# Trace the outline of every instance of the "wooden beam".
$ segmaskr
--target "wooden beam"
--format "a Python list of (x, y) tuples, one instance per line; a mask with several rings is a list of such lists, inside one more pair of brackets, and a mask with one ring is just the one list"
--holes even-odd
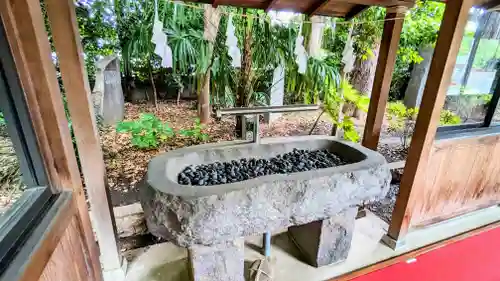
[(104, 271), (115, 270), (122, 270), (122, 259), (117, 243), (115, 222), (108, 193), (105, 166), (95, 119), (95, 116), (87, 74), (84, 68), (83, 50), (77, 23), (73, 0), (45, 0), (46, 8), (50, 24), (55, 47), (59, 60), (62, 77), (66, 93), (67, 103), (71, 117), (83, 175), (92, 212), (92, 220), (100, 248), (101, 256), (100, 260)]
[(212, 2), (212, 6), (213, 8), (217, 8), (219, 5), (219, 0), (213, 0)]
[(304, 13), (308, 15), (309, 16), (311, 16), (315, 14), (319, 11), (325, 6), (328, 4), (329, 0), (319, 0), (312, 4)]
[(7, 36), (18, 72), (20, 81), (26, 96), (27, 103), (33, 122), (34, 129), (51, 186), (57, 191), (70, 191), (74, 193), (74, 199), (78, 208), (78, 218), (83, 230), (84, 240), (88, 249), (89, 267), (93, 276), (88, 276), (93, 280), (102, 281), (102, 275), (100, 269), (99, 255), (91, 225), (75, 154), (60, 92), (54, 65), (51, 58), (51, 50), (39, 1), (35, 0), (8, 0), (0, 2), (0, 15), (5, 27)]
[(386, 16), (383, 31), (379, 52), (377, 66), (374, 79), (374, 83), (372, 88), (370, 104), (363, 136), (362, 145), (373, 150), (377, 150), (386, 106), (389, 94), (390, 86), (394, 69), (399, 42), (404, 20), (399, 18), (404, 18), (405, 13), (401, 11), (393, 11), (388, 9)]
[(469, 12), (475, 0), (454, 0), (447, 3), (432, 60), (418, 115), (406, 165), (388, 233), (388, 238), (398, 241), (405, 236), (410, 226), (412, 211), (415, 190), (424, 185), (426, 168), (439, 123), (440, 113), (444, 105), (447, 90), (449, 85), (468, 18)]
[(344, 16), (345, 20), (350, 20), (370, 7), (371, 6), (363, 5), (356, 5)]
[(265, 11), (266, 13), (273, 9), (273, 8), (279, 0), (269, 0), (267, 5), (265, 9)]

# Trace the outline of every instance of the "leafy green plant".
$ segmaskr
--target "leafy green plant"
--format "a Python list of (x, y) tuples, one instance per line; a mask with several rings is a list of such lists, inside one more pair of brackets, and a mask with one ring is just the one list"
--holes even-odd
[(138, 120), (120, 122), (116, 130), (121, 133), (128, 133), (132, 136), (131, 143), (136, 147), (142, 149), (150, 149), (157, 148), (162, 143), (175, 136), (173, 129), (167, 124), (158, 119), (154, 114), (146, 113), (142, 113)]
[(352, 142), (359, 142), (360, 138), (360, 136), (356, 130), (355, 127), (354, 122), (353, 122), (351, 117), (345, 115), (342, 120), (341, 122), (337, 122), (337, 124), (338, 128), (342, 130), (343, 134), (343, 138)]
[(418, 115), (418, 108), (408, 108), (401, 102), (390, 102), (387, 107), (387, 116), (389, 123), (388, 131), (392, 134), (400, 138), (401, 144), (404, 149), (408, 149), (410, 144), (411, 138), (413, 134), (414, 129), (417, 115)]
[(368, 111), (369, 99), (368, 97), (362, 95), (349, 84), (347, 80), (342, 80), (338, 89), (332, 89), (325, 94), (323, 102), (323, 110), (312, 127), (309, 133), (311, 135), (322, 115), (326, 112), (332, 121), (332, 122), (337, 128), (342, 130), (344, 139), (354, 142), (358, 142), (360, 138), (359, 134), (355, 129), (355, 127), (351, 117), (346, 115), (341, 116), (341, 109), (346, 102), (349, 102), (353, 104), (359, 109), (363, 111)]
[(440, 114), (440, 124), (443, 125), (457, 125), (461, 123), (462, 122), (460, 117), (456, 114), (449, 110), (442, 110)]
[(452, 110), (465, 122), (474, 117), (478, 109), (481, 109), (486, 106), (490, 102), (492, 95), (486, 94), (477, 94), (467, 90), (468, 89), (461, 88), (460, 95), (452, 97), (451, 102), (452, 100)]
[(195, 122), (193, 127), (189, 129), (179, 130), (179, 134), (183, 135), (183, 136), (191, 138), (196, 141), (206, 141), (209, 139), (209, 135), (205, 133), (204, 134), (205, 125), (201, 124), (200, 119), (196, 117)]
[[(411, 138), (413, 134), (415, 126), (416, 120), (419, 110), (418, 108), (407, 108), (403, 103), (398, 101), (389, 103), (387, 109), (387, 118), (389, 122), (389, 126), (388, 131), (392, 134), (399, 137), (401, 141), (401, 144), (404, 149), (408, 149), (410, 144)], [(460, 117), (456, 114), (449, 110), (443, 110), (440, 114), (440, 125), (456, 125), (461, 123)]]

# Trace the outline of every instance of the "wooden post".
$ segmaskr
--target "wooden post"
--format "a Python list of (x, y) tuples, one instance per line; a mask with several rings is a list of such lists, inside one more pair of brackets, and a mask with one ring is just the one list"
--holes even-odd
[(83, 51), (80, 39), (73, 0), (46, 0), (46, 9), (50, 22), (54, 43), (60, 64), (60, 68), (65, 88), (66, 96), (72, 122), (84, 179), (91, 208), (92, 220), (101, 252), (101, 264), (105, 273), (117, 270), (122, 271), (122, 259), (117, 245), (115, 221), (108, 195), (105, 166), (95, 119), (94, 108), (92, 102), (91, 93), (86, 72), (84, 66)]
[(422, 198), (417, 198), (415, 190), (424, 184), (425, 176), (425, 170), (439, 123), (440, 113), (444, 105), (446, 94), (451, 78), (470, 10), (475, 0), (455, 0), (447, 2), (441, 26), (424, 91), (422, 101), (415, 128), (399, 192), (388, 233), (384, 240), (393, 242), (391, 246), (397, 245), (406, 234), (410, 226), (413, 202), (426, 199)]
[(88, 267), (90, 271), (89, 280), (102, 281), (98, 250), (90, 221), (82, 184), (74, 151), (55, 70), (51, 57), (51, 50), (39, 1), (35, 0), (7, 0), (0, 2), (0, 13), (22, 86), (24, 90), (34, 129), (51, 186), (56, 190), (63, 191), (72, 191), (78, 210), (78, 219), (82, 229), (85, 247), (88, 252)]
[(362, 145), (376, 151), (379, 142), (380, 134), (392, 79), (400, 37), (407, 7), (399, 7), (388, 8), (382, 36), (374, 82), (371, 94), (371, 99), (367, 116), (362, 143)]

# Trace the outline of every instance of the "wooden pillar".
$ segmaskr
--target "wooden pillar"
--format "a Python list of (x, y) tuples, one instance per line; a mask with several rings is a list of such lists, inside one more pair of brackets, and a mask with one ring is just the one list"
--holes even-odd
[(84, 179), (91, 210), (93, 224), (100, 247), (102, 267), (105, 273), (116, 270), (122, 271), (122, 260), (117, 244), (115, 221), (108, 195), (105, 166), (95, 119), (94, 108), (92, 103), (91, 94), (86, 71), (84, 67), (83, 50), (81, 44), (73, 0), (45, 0), (46, 8), (49, 19), (55, 47), (58, 57), (68, 106), (72, 122)]
[(386, 241), (393, 241), (393, 246), (401, 241), (409, 229), (412, 212), (412, 204), (418, 200), (425, 200), (425, 198), (417, 198), (415, 191), (424, 184), (425, 176), (425, 170), (439, 123), (440, 113), (444, 105), (446, 94), (451, 78), (467, 21), (469, 12), (475, 0), (455, 0), (447, 2), (428, 76), (409, 152), (404, 173), (402, 179), (399, 193), (393, 213)]
[(397, 7), (387, 8), (387, 13), (380, 46), (378, 59), (371, 96), (362, 143), (362, 145), (376, 151), (377, 149), (386, 106), (389, 94), (390, 86), (393, 74), (400, 37), (407, 7)]
[(88, 253), (88, 266), (90, 273), (89, 280), (102, 281), (98, 250), (90, 221), (79, 171), (74, 151), (55, 70), (51, 57), (51, 50), (39, 0), (6, 0), (0, 2), (0, 13), (19, 76), (26, 98), (35, 133), (49, 179), (51, 187), (59, 191), (72, 191), (78, 210), (79, 227), (82, 227), (84, 245)]

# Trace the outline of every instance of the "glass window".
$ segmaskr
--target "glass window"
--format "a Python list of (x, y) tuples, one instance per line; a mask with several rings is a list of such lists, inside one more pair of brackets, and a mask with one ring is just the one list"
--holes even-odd
[(498, 114), (493, 118), (493, 122), (487, 122), (488, 113), (496, 109), (496, 103), (492, 103), (493, 95), (496, 91), (500, 74), (500, 25), (496, 24), (500, 21), (500, 12), (488, 12), (484, 10), (474, 8), (469, 11), (469, 18), (456, 62), (451, 83), (448, 89), (445, 104), (441, 116), (441, 127), (438, 131), (446, 131), (458, 129), (483, 127), (496, 124), (494, 120), (498, 120)]
[(23, 92), (19, 82), (16, 70), (5, 35), (3, 27), (0, 20), (0, 276), (36, 225), (32, 222), (42, 216), (47, 207), (57, 195), (52, 194), (51, 190), (47, 187), (47, 179), (37, 144)]

